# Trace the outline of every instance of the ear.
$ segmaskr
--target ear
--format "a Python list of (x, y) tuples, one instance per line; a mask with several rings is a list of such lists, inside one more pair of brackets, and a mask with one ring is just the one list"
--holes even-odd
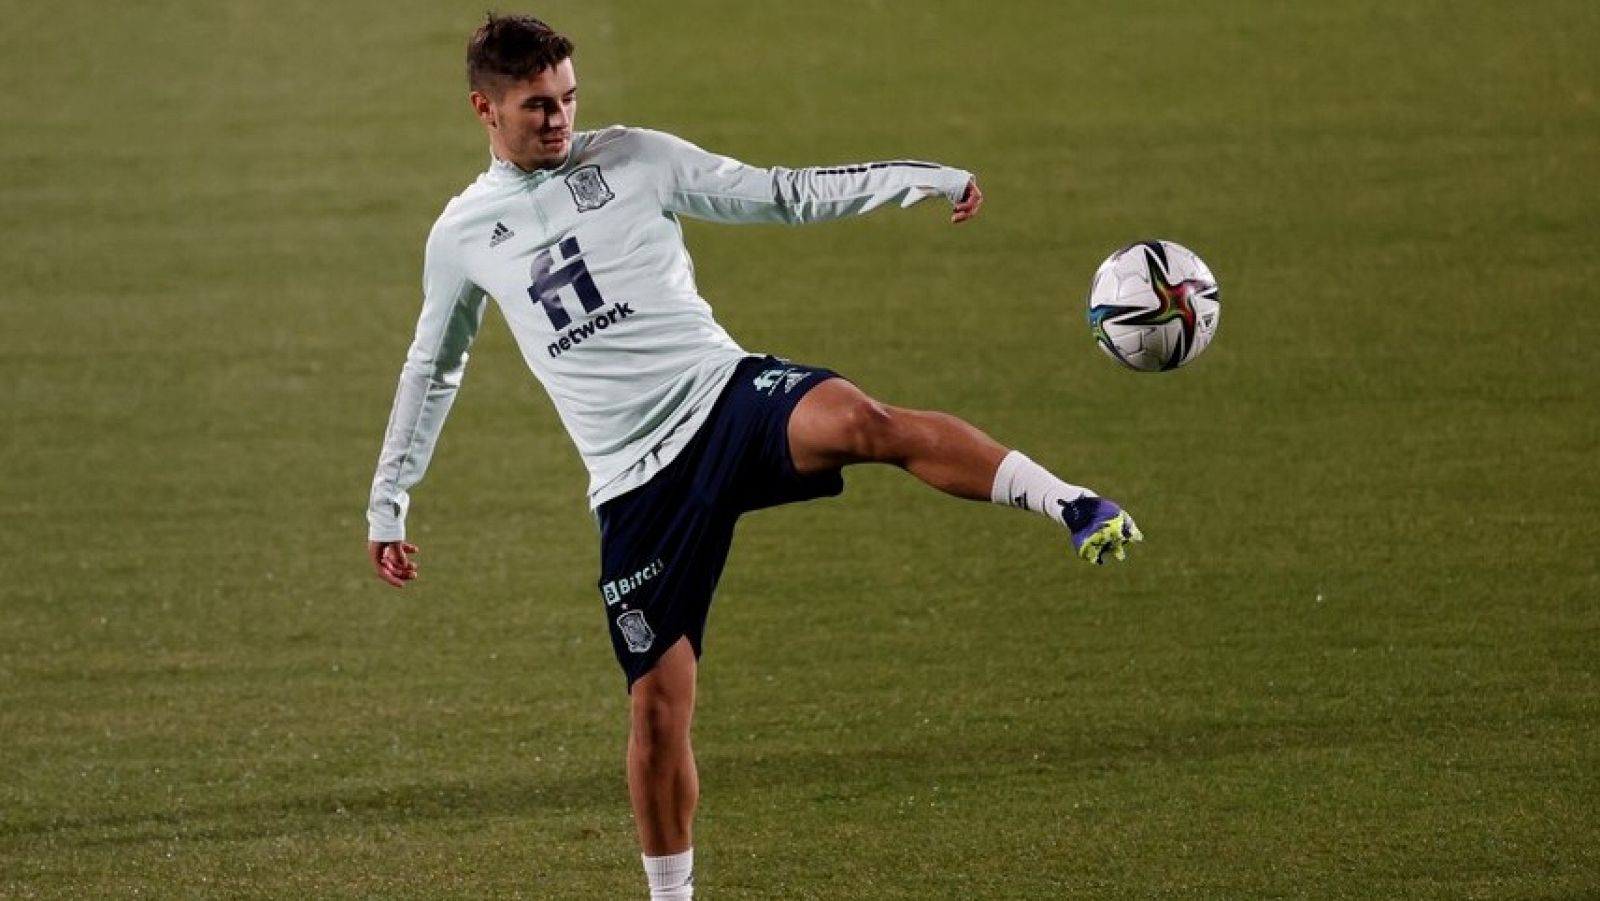
[(497, 129), (497, 116), (493, 102), (488, 96), (478, 90), (472, 90), (469, 96), (469, 101), (476, 115), (485, 126), (491, 130)]

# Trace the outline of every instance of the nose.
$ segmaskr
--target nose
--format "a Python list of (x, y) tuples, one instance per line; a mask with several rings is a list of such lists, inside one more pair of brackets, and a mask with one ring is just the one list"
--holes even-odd
[(566, 105), (561, 103), (556, 103), (547, 115), (546, 123), (548, 128), (559, 129), (567, 127), (570, 123), (570, 118), (569, 111)]

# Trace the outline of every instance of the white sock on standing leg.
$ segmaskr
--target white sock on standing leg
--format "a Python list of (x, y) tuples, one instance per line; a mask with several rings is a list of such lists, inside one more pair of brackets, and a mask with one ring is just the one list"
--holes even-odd
[(643, 863), (650, 889), (650, 901), (690, 901), (693, 897), (693, 848), (677, 854), (654, 857), (646, 855), (642, 856)]

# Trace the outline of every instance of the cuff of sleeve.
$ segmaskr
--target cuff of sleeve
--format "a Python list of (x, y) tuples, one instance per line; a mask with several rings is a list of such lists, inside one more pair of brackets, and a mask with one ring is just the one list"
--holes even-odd
[(365, 515), (369, 525), (369, 541), (400, 541), (405, 539), (405, 520), (409, 505), (409, 497), (403, 492), (396, 496), (391, 496), (375, 489)]
[(403, 521), (395, 518), (378, 516), (369, 510), (367, 517), (369, 525), (368, 540), (383, 542), (405, 540), (405, 526)]
[(945, 194), (952, 204), (960, 202), (968, 186), (974, 179), (971, 173), (964, 170), (951, 169), (950, 182), (946, 187)]

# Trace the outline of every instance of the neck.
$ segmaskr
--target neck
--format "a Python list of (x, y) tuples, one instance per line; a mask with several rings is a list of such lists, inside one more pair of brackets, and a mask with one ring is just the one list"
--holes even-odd
[(530, 173), (544, 169), (553, 169), (558, 168), (565, 163), (571, 151), (571, 146), (569, 142), (567, 153), (558, 158), (552, 158), (528, 157), (520, 159), (512, 155), (499, 141), (491, 140), (491, 152), (495, 158), (511, 165), (526, 173)]

